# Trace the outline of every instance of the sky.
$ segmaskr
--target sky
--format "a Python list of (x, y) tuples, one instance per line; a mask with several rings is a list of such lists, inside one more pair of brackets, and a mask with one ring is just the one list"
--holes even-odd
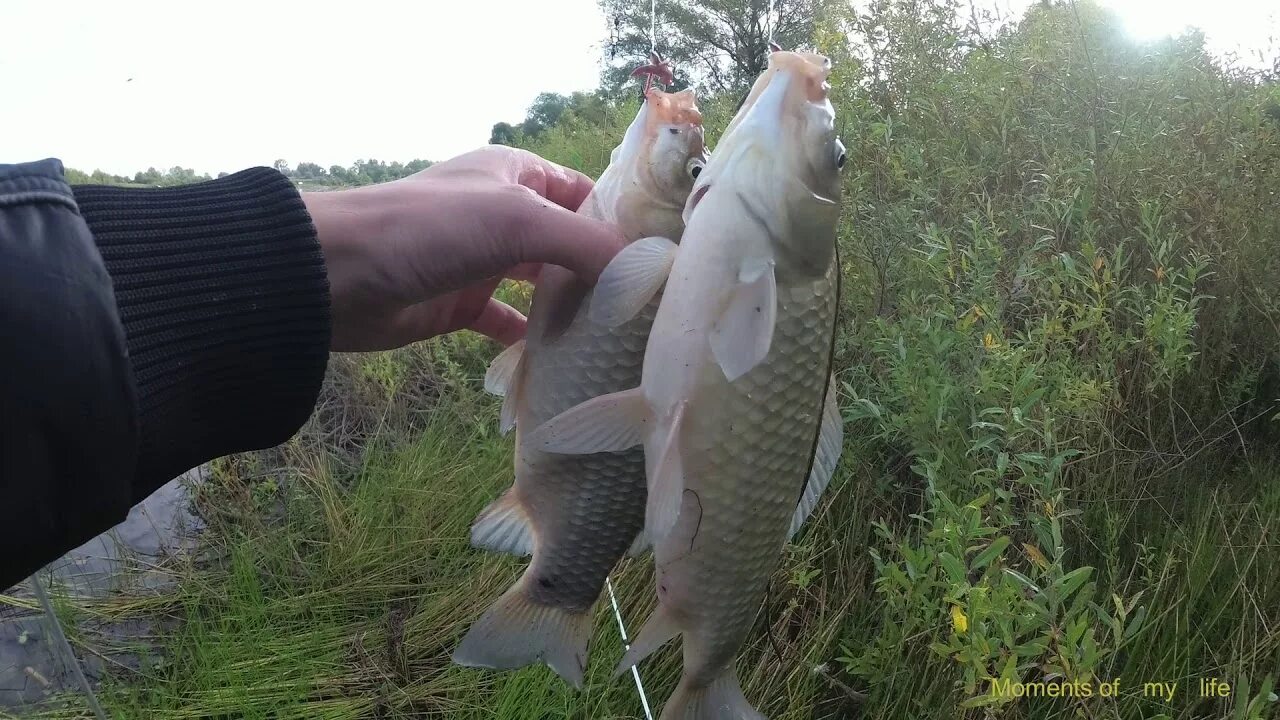
[[(151, 166), (163, 169), (178, 165), (213, 174), (276, 161), (350, 165), (355, 159), (442, 160), (484, 144), (495, 121), (519, 121), (538, 92), (586, 90), (596, 86), (608, 28), (595, 0), (360, 0), (338, 4), (276, 0), (221, 0), (215, 3), (127, 0), (0, 0), (0, 163), (59, 156), (68, 167), (129, 175)], [(1134, 37), (1147, 40), (1192, 24), (1204, 28), (1214, 49), (1265, 46), (1278, 14), (1265, 0), (1102, 0), (1120, 11)], [(1023, 7), (1028, 0), (992, 0), (1003, 7)]]
[(495, 121), (520, 121), (540, 90), (564, 92), (595, 87), (607, 28), (595, 0), (359, 0), (337, 3), (254, 0), (204, 2), (112, 0), (0, 0), (0, 163), (59, 156), (70, 167), (130, 175), (151, 165), (164, 170), (177, 164), (213, 174), (276, 161), (350, 165), (355, 159), (444, 159), (486, 143)]

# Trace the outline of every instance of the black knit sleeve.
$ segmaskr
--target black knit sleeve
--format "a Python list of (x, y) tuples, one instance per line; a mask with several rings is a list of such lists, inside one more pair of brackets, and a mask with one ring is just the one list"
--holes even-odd
[(253, 168), (211, 181), (173, 188), (151, 189), (75, 186), (75, 200), (94, 238), (112, 282), (137, 390), (140, 439), (133, 500), (138, 502), (168, 480), (201, 463), (226, 454), (276, 445), (292, 436), (311, 414), (326, 369), (330, 334), (328, 281), (314, 226), (297, 191), (285, 176), (270, 168)]
[(52, 158), (28, 163), (0, 164), (0, 549), (0, 593), (54, 559), (125, 519), (129, 510), (136, 469), (138, 438), (136, 402), (124, 332), (119, 319), (110, 279), (64, 179), (61, 162)]

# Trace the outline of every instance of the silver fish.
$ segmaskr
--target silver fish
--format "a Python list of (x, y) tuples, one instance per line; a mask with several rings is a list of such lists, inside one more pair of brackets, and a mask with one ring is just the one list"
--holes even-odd
[[(564, 268), (547, 265), (539, 278), (532, 300), (526, 337), (496, 358), (485, 380), (488, 391), (504, 396), (501, 430), (516, 429), (515, 485), (479, 515), (471, 530), (475, 547), (534, 556), (524, 574), (472, 627), (454, 653), (453, 661), (466, 666), (511, 669), (543, 661), (574, 687), (582, 687), (594, 607), (608, 574), (637, 538), (643, 524), (645, 497), (644, 459), (640, 448), (578, 456), (547, 454), (523, 440), (534, 427), (577, 403), (639, 383), (645, 343), (658, 303), (657, 297), (627, 322), (610, 327), (586, 317), (591, 292)], [(696, 177), (707, 161), (700, 115), (692, 89), (669, 94), (655, 88), (646, 92), (644, 103), (579, 212), (617, 225), (633, 247), (651, 237), (680, 239), (684, 226), (682, 211)]]
[(839, 283), (836, 231), (840, 210), (840, 171), (845, 159), (828, 94), (829, 59), (816, 54), (775, 51), (696, 183), (685, 210), (687, 225), (680, 245), (668, 244), (663, 258), (625, 248), (602, 274), (591, 307), (594, 316), (628, 319), (647, 297), (629, 280), (657, 267), (671, 268), (650, 334), (639, 387), (588, 400), (541, 425), (526, 441), (547, 452), (584, 453), (644, 447), (647, 477), (646, 533), (653, 539), (658, 605), (617, 669), (622, 673), (677, 634), (683, 635), (684, 675), (663, 709), (663, 719), (763, 718), (743, 696), (733, 662), (751, 627), (794, 521), (807, 477), (825, 486), (834, 463), (822, 448), (839, 447), (840, 420), (830, 376)]

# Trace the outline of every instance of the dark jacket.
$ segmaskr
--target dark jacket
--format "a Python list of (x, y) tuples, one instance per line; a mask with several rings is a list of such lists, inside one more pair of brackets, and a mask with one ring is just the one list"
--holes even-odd
[(0, 167), (0, 509), (0, 592), (70, 550), (124, 520), (130, 508), (172, 478), (217, 456), (279, 444), (293, 435), (311, 413), (326, 368), (330, 333), (327, 277), (315, 230), (297, 189), (279, 171), (256, 167), (213, 181), (166, 189), (67, 185), (60, 161), (50, 160)]

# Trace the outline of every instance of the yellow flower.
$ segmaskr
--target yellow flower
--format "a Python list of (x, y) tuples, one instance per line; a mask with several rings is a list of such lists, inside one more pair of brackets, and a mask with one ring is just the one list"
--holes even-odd
[(985, 349), (990, 350), (999, 347), (1000, 343), (995, 339), (992, 333), (989, 332), (984, 334), (982, 342)]
[(968, 628), (968, 618), (959, 606), (953, 605), (951, 609), (951, 617), (953, 628), (958, 634), (962, 634), (966, 632)]
[(1047, 569), (1049, 564), (1046, 558), (1036, 546), (1027, 543), (1023, 543), (1023, 548), (1030, 559), (1036, 564), (1045, 569)]

